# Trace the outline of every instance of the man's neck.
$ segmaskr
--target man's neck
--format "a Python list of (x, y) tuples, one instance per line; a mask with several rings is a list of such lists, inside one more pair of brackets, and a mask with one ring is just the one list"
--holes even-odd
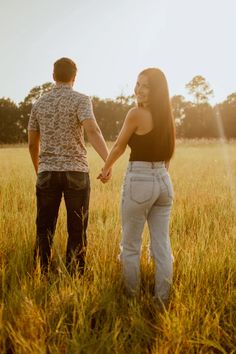
[(55, 83), (57, 87), (66, 86), (67, 87), (71, 87), (72, 89), (73, 85), (73, 82), (64, 82), (56, 81)]

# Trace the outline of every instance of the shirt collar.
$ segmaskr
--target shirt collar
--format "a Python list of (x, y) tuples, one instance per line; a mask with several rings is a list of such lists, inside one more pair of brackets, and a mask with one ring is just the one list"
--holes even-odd
[(69, 84), (65, 83), (59, 83), (61, 84), (56, 84), (54, 85), (54, 89), (61, 89), (62, 88), (67, 89), (71, 89), (72, 91), (72, 88)]

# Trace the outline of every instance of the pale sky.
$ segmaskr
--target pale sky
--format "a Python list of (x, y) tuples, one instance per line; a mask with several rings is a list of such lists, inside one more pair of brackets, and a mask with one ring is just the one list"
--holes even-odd
[(236, 50), (235, 46), (236, 26), (236, 0), (230, 0), (37, 0), (0, 0), (0, 39), (1, 47), (0, 61), (0, 97), (8, 97), (18, 103), (25, 98), (31, 88), (52, 80), (52, 68), (54, 61), (63, 56), (69, 57), (77, 63), (79, 70), (75, 89), (91, 96), (95, 95), (101, 98), (114, 98), (121, 94), (132, 94), (137, 75), (142, 69), (152, 66), (158, 67), (165, 72), (169, 85), (170, 95), (181, 94), (187, 98), (186, 84), (196, 75), (204, 76), (215, 92), (214, 102), (221, 102), (230, 94), (236, 91)]

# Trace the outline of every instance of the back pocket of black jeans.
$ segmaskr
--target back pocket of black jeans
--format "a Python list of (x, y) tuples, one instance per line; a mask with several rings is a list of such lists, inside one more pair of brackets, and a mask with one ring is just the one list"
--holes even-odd
[(132, 176), (130, 180), (130, 196), (133, 201), (140, 204), (147, 202), (152, 198), (154, 186), (154, 178), (151, 176), (147, 176), (143, 177), (139, 176)]
[(68, 188), (71, 189), (81, 190), (86, 188), (88, 182), (87, 173), (74, 171), (69, 171), (71, 172), (66, 172), (67, 182)]
[(42, 171), (44, 172), (40, 172), (37, 176), (36, 186), (41, 189), (48, 188), (50, 187), (51, 172), (47, 171)]

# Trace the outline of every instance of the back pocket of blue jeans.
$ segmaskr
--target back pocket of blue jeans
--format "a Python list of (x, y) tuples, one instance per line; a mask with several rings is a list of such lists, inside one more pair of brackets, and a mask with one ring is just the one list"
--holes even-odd
[(67, 185), (69, 189), (81, 190), (86, 188), (87, 186), (87, 173), (74, 171), (68, 171), (70, 172), (66, 172), (67, 181)]
[(154, 178), (151, 176), (147, 176), (143, 177), (139, 176), (132, 176), (130, 180), (130, 198), (135, 202), (141, 204), (147, 202), (152, 198), (154, 186)]

